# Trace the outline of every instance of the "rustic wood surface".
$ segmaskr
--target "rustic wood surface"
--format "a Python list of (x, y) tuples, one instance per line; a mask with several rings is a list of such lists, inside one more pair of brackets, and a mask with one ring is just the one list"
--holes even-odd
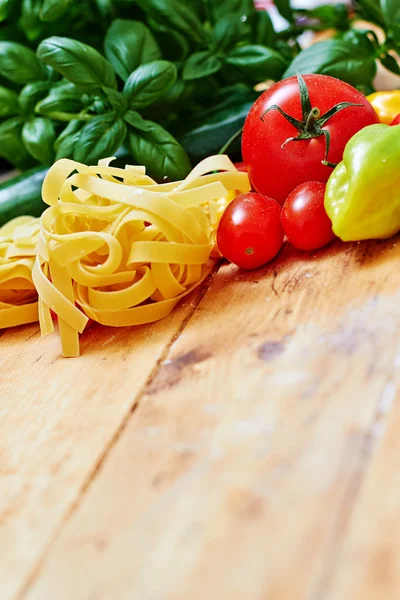
[(400, 396), (398, 390), (400, 375), (400, 238), (386, 241), (344, 245), (338, 242), (311, 256), (286, 247), (272, 265), (249, 274), (224, 265), (168, 319), (152, 326), (121, 330), (94, 327), (82, 337), (82, 358), (61, 359), (57, 336), (41, 339), (36, 325), (3, 332), (0, 341), (0, 600), (392, 600), (400, 598)]

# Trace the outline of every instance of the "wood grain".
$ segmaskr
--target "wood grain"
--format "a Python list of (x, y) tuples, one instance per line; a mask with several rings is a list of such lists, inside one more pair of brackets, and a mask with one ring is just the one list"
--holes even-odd
[(114, 329), (95, 326), (82, 336), (81, 345), (82, 356), (78, 359), (65, 359), (61, 357), (58, 336), (54, 335), (41, 340), (38, 325), (3, 331), (0, 340), (0, 600), (10, 600), (15, 597), (65, 518), (79, 500), (88, 481), (134, 407), (137, 397), (168, 346), (192, 312), (200, 293), (190, 296), (169, 319), (149, 327)]
[[(390, 407), (399, 382), (398, 353), (400, 327), (398, 266), (400, 246), (397, 240), (344, 245), (337, 243), (312, 257), (287, 248), (270, 267), (246, 275), (232, 267), (223, 267), (146, 390), (141, 403), (72, 515), (46, 554), (20, 599), (145, 600), (324, 600), (334, 590), (334, 577), (345, 553), (346, 539), (366, 540), (351, 530), (359, 497), (363, 498), (370, 477), (376, 486), (380, 466), (391, 452), (391, 466), (383, 476), (386, 482), (395, 466), (394, 438), (386, 451), (379, 436), (392, 415)], [(391, 482), (393, 500), (400, 494), (400, 480), (396, 478)], [(363, 534), (370, 515), (368, 502), (364, 501)], [(393, 580), (393, 598), (400, 595), (398, 573)], [(379, 509), (379, 497), (370, 490), (375, 510)], [(339, 595), (333, 599), (353, 600), (354, 596)], [(395, 507), (393, 501), (386, 513), (389, 519)], [(382, 598), (387, 596), (362, 595), (356, 598)], [(400, 544), (391, 538), (392, 550)], [(345, 572), (351, 580), (351, 563)]]

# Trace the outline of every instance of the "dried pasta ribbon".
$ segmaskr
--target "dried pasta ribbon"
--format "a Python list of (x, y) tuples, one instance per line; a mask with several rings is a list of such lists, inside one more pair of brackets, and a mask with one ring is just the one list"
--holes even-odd
[[(215, 246), (216, 230), (224, 209), (236, 195), (251, 190), (247, 174), (238, 172), (227, 156), (216, 156), (202, 161), (183, 181), (159, 184), (146, 175), (144, 167), (127, 165), (124, 170), (110, 166), (113, 158), (102, 159), (97, 166), (87, 166), (68, 159), (63, 159), (54, 164), (46, 176), (42, 191), (43, 199), (49, 206), (39, 220), (25, 217), (0, 229), (0, 327), (39, 320), (43, 336), (54, 331), (51, 310), (57, 317), (64, 356), (77, 356), (79, 352), (79, 335), (91, 319), (105, 325), (117, 327), (145, 324), (167, 317), (182, 297), (188, 294), (206, 278), (219, 255)], [(7, 268), (8, 295), (3, 295), (2, 267)], [(15, 301), (10, 303), (10, 293)]]
[(32, 217), (18, 217), (0, 228), (0, 329), (34, 322), (38, 320), (38, 295), (32, 280), (32, 273), (36, 252), (36, 245), (40, 228), (39, 220)]

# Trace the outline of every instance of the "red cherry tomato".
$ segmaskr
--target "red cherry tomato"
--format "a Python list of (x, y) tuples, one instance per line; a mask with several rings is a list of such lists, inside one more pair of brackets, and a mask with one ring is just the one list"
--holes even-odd
[(400, 125), (400, 114), (398, 115), (394, 118), (394, 119), (391, 124), (391, 126)]
[[(243, 159), (246, 165), (253, 188), (260, 193), (273, 198), (282, 204), (293, 189), (305, 181), (315, 181), (326, 182), (332, 172), (332, 165), (339, 163), (342, 159), (344, 148), (349, 139), (363, 127), (380, 122), (378, 116), (369, 102), (361, 93), (347, 83), (328, 76), (312, 74), (302, 78), (291, 77), (276, 84), (259, 97), (248, 114), (243, 131), (242, 146)], [(335, 106), (337, 112), (323, 123), (320, 119)], [(306, 139), (299, 141), (288, 141), (299, 136), (302, 129)], [(301, 78), (306, 85), (302, 93), (303, 105), (301, 101), (300, 91)], [(349, 102), (360, 106), (336, 106), (343, 102)], [(327, 135), (330, 136), (330, 146), (327, 154)], [(285, 112), (291, 123), (276, 107)], [(322, 163), (326, 159), (331, 166)]]
[(238, 163), (234, 163), (237, 170), (243, 172), (247, 172), (246, 166), (244, 162), (236, 162)]
[(282, 245), (284, 236), (281, 220), (281, 206), (274, 200), (255, 193), (246, 193), (236, 198), (229, 204), (221, 218), (217, 234), (217, 244), (222, 255), (237, 266), (247, 269), (252, 269), (260, 267), (272, 259), (279, 251)]
[(304, 183), (294, 189), (288, 197), (283, 207), (282, 214), (282, 223), (284, 231), (289, 241), (297, 248), (301, 250), (316, 250), (326, 245), (335, 237), (332, 229), (332, 225), (324, 207), (325, 184), (313, 181)]

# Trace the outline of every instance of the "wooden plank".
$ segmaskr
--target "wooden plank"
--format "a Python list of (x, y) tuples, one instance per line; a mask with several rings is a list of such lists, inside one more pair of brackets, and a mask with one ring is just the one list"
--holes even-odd
[(388, 385), (397, 386), (400, 375), (393, 365), (400, 333), (398, 260), (400, 256), (398, 240), (345, 245), (337, 243), (312, 257), (287, 248), (273, 265), (255, 273), (243, 273), (230, 266), (221, 270), (147, 390), (142, 402), (80, 503), (43, 560), (21, 600), (69, 599), (92, 600), (168, 600), (224, 600), (320, 600), (325, 597), (321, 586), (345, 534), (362, 482), (380, 440), (374, 434)]
[[(384, 437), (360, 492), (360, 497), (349, 530), (342, 547), (338, 549), (335, 571), (326, 580), (326, 588), (329, 600), (339, 600), (346, 598), (353, 600), (397, 600), (400, 596), (400, 472), (399, 467), (400, 445), (400, 393), (394, 382), (389, 381), (382, 399), (374, 436)], [(400, 344), (392, 366), (398, 371), (400, 366)], [(386, 415), (392, 408), (392, 412), (389, 423)]]
[(169, 344), (193, 311), (200, 292), (192, 296), (165, 322), (146, 327), (115, 329), (95, 326), (81, 337), (82, 356), (77, 359), (65, 359), (60, 356), (60, 342), (56, 335), (41, 340), (38, 325), (9, 330), (3, 333), (0, 341), (0, 600), (12, 600), (74, 505), (99, 462), (135, 405), (135, 400)]

